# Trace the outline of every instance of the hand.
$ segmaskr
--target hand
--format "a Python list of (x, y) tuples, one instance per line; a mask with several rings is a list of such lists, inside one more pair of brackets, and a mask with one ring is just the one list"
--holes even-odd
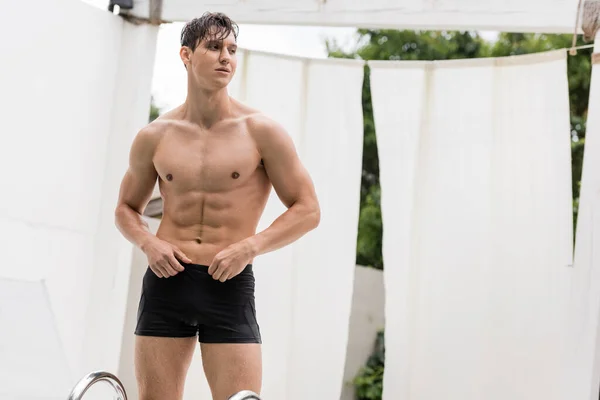
[(251, 245), (247, 242), (243, 242), (234, 243), (218, 253), (214, 258), (207, 272), (216, 280), (223, 282), (236, 276), (243, 271), (249, 262), (254, 256)]
[(175, 275), (184, 270), (183, 266), (179, 262), (176, 257), (187, 263), (192, 263), (192, 261), (177, 247), (167, 242), (157, 238), (155, 238), (148, 242), (142, 249), (147, 256), (150, 269), (154, 272), (157, 277), (162, 278), (167, 278)]

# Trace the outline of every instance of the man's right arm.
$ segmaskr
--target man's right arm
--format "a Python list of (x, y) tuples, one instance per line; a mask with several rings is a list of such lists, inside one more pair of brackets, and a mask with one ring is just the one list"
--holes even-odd
[(136, 135), (131, 147), (129, 157), (129, 166), (121, 183), (117, 206), (115, 210), (115, 221), (116, 225), (125, 238), (138, 247), (142, 249), (154, 236), (149, 230), (147, 223), (142, 219), (142, 214), (150, 199), (155, 186), (158, 175), (154, 167), (153, 161), (154, 151), (158, 142), (159, 133), (155, 127), (147, 126)]
[(142, 216), (143, 212), (151, 197), (158, 175), (154, 167), (153, 158), (159, 139), (160, 133), (155, 126), (148, 126), (139, 132), (134, 140), (130, 151), (129, 166), (121, 183), (118, 202), (115, 212), (115, 222), (118, 228), (125, 238), (138, 247), (147, 255), (149, 266), (157, 276), (166, 278), (184, 270), (183, 266), (179, 263), (176, 257), (188, 263), (192, 261), (176, 246), (159, 239), (150, 231), (148, 225)]

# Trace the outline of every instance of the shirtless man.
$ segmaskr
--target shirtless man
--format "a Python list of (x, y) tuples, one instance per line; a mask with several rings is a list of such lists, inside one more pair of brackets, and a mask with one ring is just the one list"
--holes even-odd
[[(291, 139), (282, 126), (228, 96), (227, 87), (236, 70), (237, 27), (226, 15), (208, 13), (187, 24), (182, 32), (180, 56), (187, 71), (188, 83), (187, 99), (182, 105), (165, 114), (142, 129), (132, 143), (129, 167), (122, 181), (116, 213), (116, 225), (124, 236), (148, 256), (148, 268), (144, 277), (136, 330), (135, 367), (141, 400), (177, 400), (182, 398), (185, 379), (195, 348), (195, 339), (200, 342), (203, 366), (214, 400), (225, 400), (242, 389), (260, 393), (262, 380), (261, 341), (254, 302), (253, 258), (294, 242), (319, 224), (320, 210), (311, 178), (299, 159)], [(164, 202), (163, 217), (156, 235), (152, 235), (142, 217), (157, 180)], [(288, 210), (263, 231), (256, 233), (258, 223), (272, 188)]]

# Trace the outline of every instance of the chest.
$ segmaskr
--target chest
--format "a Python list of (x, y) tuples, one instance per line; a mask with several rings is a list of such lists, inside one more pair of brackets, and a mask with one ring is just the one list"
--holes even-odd
[(194, 136), (173, 134), (163, 139), (155, 154), (154, 161), (155, 167), (164, 185), (168, 185), (178, 191), (185, 191), (196, 190), (210, 192), (217, 192), (229, 190), (245, 183), (261, 168), (261, 160), (255, 144), (251, 137), (242, 133), (232, 133), (230, 134), (215, 135), (207, 134)]

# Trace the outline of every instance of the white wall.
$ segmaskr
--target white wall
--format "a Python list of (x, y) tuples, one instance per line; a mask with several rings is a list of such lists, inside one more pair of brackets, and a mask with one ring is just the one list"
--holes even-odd
[[(0, 26), (0, 109), (3, 125), (0, 149), (0, 170), (4, 171), (0, 201), (0, 250), (4, 256), (0, 268), (0, 282), (3, 286), (0, 307), (11, 312), (1, 313), (0, 346), (8, 348), (14, 357), (0, 356), (0, 374), (7, 379), (0, 384), (0, 395), (40, 396), (64, 398), (81, 374), (89, 371), (83, 364), (84, 354), (101, 350), (98, 346), (84, 347), (87, 328), (85, 315), (89, 308), (98, 233), (104, 222), (100, 213), (112, 199), (105, 197), (103, 183), (114, 186), (115, 178), (107, 174), (108, 156), (115, 156), (114, 150), (106, 151), (113, 140), (111, 134), (120, 132), (116, 99), (120, 90), (138, 93), (133, 85), (119, 80), (127, 60), (123, 55), (123, 46), (134, 33), (145, 29), (124, 24), (121, 18), (76, 0), (48, 0), (20, 1), (0, 0), (3, 22)], [(147, 92), (134, 100), (140, 101), (147, 117), (150, 83), (147, 78)], [(140, 115), (129, 115), (129, 121), (140, 122)], [(143, 76), (143, 68), (136, 73)], [(99, 249), (110, 254), (110, 249)]]
[(87, 312), (84, 362), (84, 366), (87, 370), (100, 368), (112, 371), (118, 368), (120, 353), (120, 346), (127, 303), (129, 269), (130, 269), (133, 246), (126, 241), (114, 225), (114, 211), (117, 201), (120, 184), (128, 166), (129, 152), (132, 140), (138, 131), (148, 123), (150, 104), (150, 94), (158, 27), (146, 25), (138, 26), (125, 23), (119, 57), (119, 72), (116, 77), (116, 87), (112, 103), (111, 126), (107, 146), (109, 154), (104, 166), (105, 172), (101, 190), (101, 205), (97, 216), (98, 224), (95, 236), (95, 250), (93, 284), (88, 295), (90, 304)]

